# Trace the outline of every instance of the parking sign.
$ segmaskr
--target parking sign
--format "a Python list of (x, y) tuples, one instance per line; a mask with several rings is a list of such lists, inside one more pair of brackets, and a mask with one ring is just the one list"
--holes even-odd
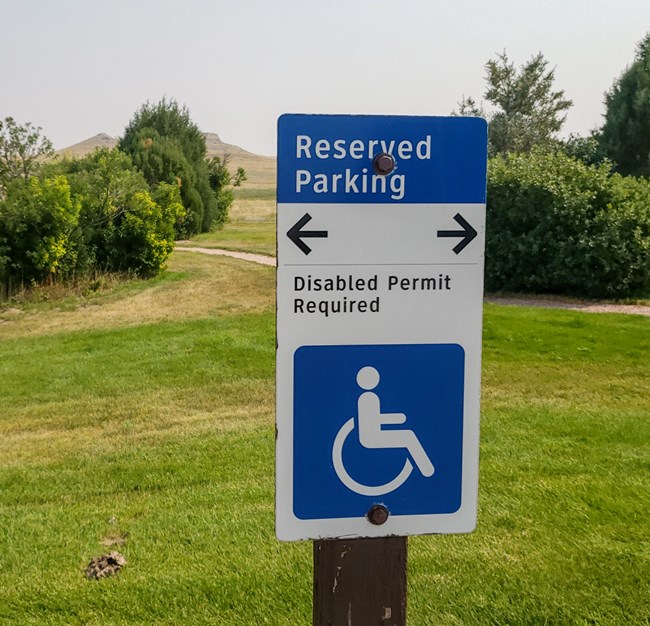
[(281, 540), (468, 532), (476, 525), (480, 368), (485, 212), (486, 124), (478, 118), (286, 115), (280, 118), (278, 129), (278, 201), (276, 531)]

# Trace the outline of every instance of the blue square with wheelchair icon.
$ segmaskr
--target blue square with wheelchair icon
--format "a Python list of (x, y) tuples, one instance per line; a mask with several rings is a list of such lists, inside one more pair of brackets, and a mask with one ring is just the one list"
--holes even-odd
[(306, 520), (363, 517), (373, 504), (384, 504), (392, 515), (449, 514), (460, 509), (462, 481), (463, 413), (465, 353), (459, 344), (392, 344), (386, 345), (301, 346), (294, 354), (293, 510), (296, 517)]

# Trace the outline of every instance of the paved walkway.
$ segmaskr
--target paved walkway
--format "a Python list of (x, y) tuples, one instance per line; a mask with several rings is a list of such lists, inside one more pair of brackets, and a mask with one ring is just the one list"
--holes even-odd
[[(580, 311), (591, 313), (615, 313), (634, 314), (650, 316), (650, 306), (584, 302), (576, 301), (565, 301), (553, 299), (546, 299), (531, 297), (514, 297), (486, 296), (484, 301), (498, 304), (522, 306), (534, 306), (546, 308), (555, 308)], [(212, 248), (176, 246), (176, 250), (197, 252), (205, 254), (226, 256), (270, 266), (277, 266), (275, 257), (263, 255)]]

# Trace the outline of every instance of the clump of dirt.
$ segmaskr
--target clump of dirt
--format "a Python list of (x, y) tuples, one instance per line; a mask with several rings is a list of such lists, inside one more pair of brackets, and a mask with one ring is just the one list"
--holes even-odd
[(96, 580), (114, 575), (122, 569), (127, 563), (125, 558), (120, 552), (112, 551), (108, 554), (93, 558), (88, 565), (85, 572), (86, 577), (90, 580)]

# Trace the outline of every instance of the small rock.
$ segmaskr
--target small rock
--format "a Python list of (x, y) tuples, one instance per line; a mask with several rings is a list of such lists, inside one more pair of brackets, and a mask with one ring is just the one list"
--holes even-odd
[(120, 552), (112, 551), (108, 554), (93, 558), (88, 565), (85, 573), (87, 578), (91, 580), (96, 580), (116, 574), (127, 562), (124, 556)]

